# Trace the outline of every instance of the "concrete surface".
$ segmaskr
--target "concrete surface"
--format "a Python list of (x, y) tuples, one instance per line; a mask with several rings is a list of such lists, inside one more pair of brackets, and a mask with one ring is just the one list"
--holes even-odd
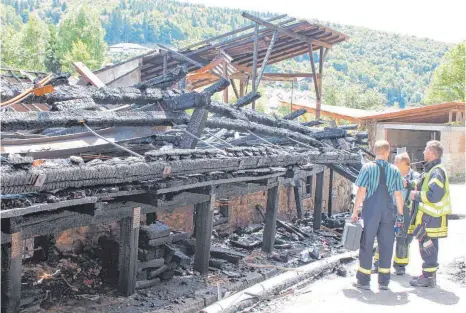
[[(416, 242), (412, 243), (410, 253), (411, 261), (407, 268), (407, 276), (393, 276), (389, 291), (378, 291), (377, 276), (372, 274), (371, 290), (361, 291), (352, 286), (359, 263), (354, 262), (348, 266), (348, 275), (344, 278), (331, 275), (317, 281), (305, 289), (310, 292), (303, 293), (261, 304), (255, 307), (252, 312), (269, 313), (273, 312), (288, 313), (323, 312), (327, 313), (368, 312), (382, 313), (387, 312), (412, 312), (427, 313), (431, 312), (440, 313), (466, 313), (466, 287), (454, 281), (448, 273), (448, 265), (454, 260), (460, 257), (466, 257), (466, 219), (449, 221), (449, 237), (440, 241), (439, 252), (439, 259), (440, 267), (438, 272), (437, 287), (432, 289), (420, 288), (416, 289), (409, 285), (409, 281), (412, 276), (418, 276), (421, 272), (421, 260)], [(453, 213), (460, 214), (466, 214), (466, 185), (455, 185), (451, 187), (453, 207)]]

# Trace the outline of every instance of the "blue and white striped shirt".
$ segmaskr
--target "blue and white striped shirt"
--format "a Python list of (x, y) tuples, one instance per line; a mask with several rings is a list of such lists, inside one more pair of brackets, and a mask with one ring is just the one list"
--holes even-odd
[(376, 163), (372, 162), (366, 163), (362, 168), (356, 180), (355, 185), (359, 187), (366, 187), (366, 197), (370, 197), (374, 193), (378, 186), (380, 173), (379, 169), (377, 164), (381, 166), (385, 169), (386, 182), (390, 196), (394, 196), (393, 195), (395, 191), (401, 191), (403, 188), (403, 183), (401, 175), (397, 167), (388, 163), (387, 161), (381, 160), (376, 160)]

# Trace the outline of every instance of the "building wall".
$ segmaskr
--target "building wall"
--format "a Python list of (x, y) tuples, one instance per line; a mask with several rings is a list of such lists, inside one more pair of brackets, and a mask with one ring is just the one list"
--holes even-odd
[[(229, 223), (219, 227), (225, 231), (232, 231), (237, 228), (246, 226), (250, 224), (258, 223), (262, 223), (262, 218), (255, 208), (257, 204), (261, 205), (265, 210), (267, 196), (265, 191), (249, 194), (244, 196), (232, 197), (229, 203)], [(168, 211), (157, 212), (157, 217), (173, 229), (186, 231), (192, 233), (194, 228), (193, 220), (194, 210), (193, 205)], [(334, 172), (332, 212), (336, 213), (348, 210), (351, 202), (350, 197), (351, 196), (352, 184), (347, 180)], [(278, 218), (285, 220), (291, 220), (297, 216), (295, 203), (293, 185), (280, 187)], [(329, 171), (327, 168), (324, 173), (323, 201), (322, 206), (322, 212), (326, 213), (328, 209), (329, 183)], [(304, 212), (312, 212), (314, 204), (315, 180), (315, 174), (312, 189), (312, 197), (307, 197), (303, 199), (303, 208)]]
[[(457, 183), (465, 183), (465, 152), (465, 126), (457, 126), (437, 124), (422, 124), (378, 123), (376, 127), (371, 128), (370, 132), (375, 132), (375, 136), (372, 136), (372, 141), (382, 139), (393, 140), (391, 144), (396, 145), (398, 141), (401, 143), (407, 143), (406, 139), (410, 142), (427, 141), (431, 139), (422, 135), (435, 132), (440, 134), (440, 141), (444, 148), (444, 154), (442, 160), (448, 172), (451, 181)], [(389, 138), (388, 134), (390, 129), (402, 130), (399, 140), (394, 137)], [(422, 131), (417, 133), (412, 131)], [(418, 136), (413, 134), (421, 134)]]
[(465, 183), (465, 161), (465, 128), (460, 126), (453, 126), (441, 131), (441, 142), (444, 148), (444, 154), (442, 160), (446, 167), (452, 182), (461, 183)]

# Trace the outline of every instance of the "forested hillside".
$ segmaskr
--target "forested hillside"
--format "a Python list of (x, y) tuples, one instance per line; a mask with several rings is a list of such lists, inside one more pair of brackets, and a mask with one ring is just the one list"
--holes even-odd
[[(350, 41), (336, 46), (330, 53), (324, 75), (324, 103), (361, 107), (371, 107), (379, 104), (404, 106), (408, 104), (422, 103), (424, 94), (430, 82), (432, 74), (450, 45), (432, 40), (387, 33), (368, 29), (324, 22), (319, 22), (350, 35)], [(35, 24), (50, 29), (48, 33), (28, 34), (32, 36), (38, 35), (40, 39), (48, 42), (55, 33), (54, 29), (58, 28), (57, 36), (59, 36), (65, 16), (76, 6), (85, 4), (95, 10), (105, 31), (104, 40), (109, 45), (122, 42), (132, 42), (150, 46), (155, 43), (169, 43), (179, 47), (249, 24), (249, 21), (241, 17), (241, 10), (213, 8), (171, 1), (117, 0), (82, 1), (72, 0), (3, 0), (2, 13), (2, 26), (9, 25), (7, 37), (13, 40), (20, 40), (16, 34), (24, 31), (32, 12), (37, 13), (38, 19)], [(91, 47), (94, 41), (100, 50), (103, 46), (95, 33), (90, 41), (69, 42), (69, 48), (60, 55), (60, 47), (57, 43), (57, 58), (62, 64), (66, 64), (66, 58), (78, 57), (87, 58), (93, 68), (102, 65), (103, 60), (92, 58), (96, 49)], [(310, 71), (309, 56), (303, 56), (269, 67), (269, 71)], [(12, 49), (13, 55), (18, 48), (2, 42), (2, 63), (11, 66), (33, 67), (38, 64), (45, 68), (49, 68), (44, 62), (24, 63), (11, 59), (5, 54)], [(264, 18), (271, 17), (273, 13), (251, 12)], [(52, 42), (47, 49), (44, 45), (40, 48), (45, 59), (46, 50), (50, 53)], [(300, 84), (301, 89), (312, 88), (312, 84)], [(79, 17), (72, 25), (80, 25)], [(52, 29), (45, 23), (56, 25)], [(84, 32), (93, 32), (88, 27)], [(82, 55), (87, 48), (88, 55)], [(2, 40), (5, 32), (2, 28)]]

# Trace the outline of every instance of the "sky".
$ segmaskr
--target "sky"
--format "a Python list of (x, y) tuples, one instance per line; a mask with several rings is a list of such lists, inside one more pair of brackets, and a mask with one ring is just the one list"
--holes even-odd
[(207, 6), (226, 7), (248, 10), (263, 11), (285, 14), (297, 18), (312, 19), (356, 26), (361, 26), (373, 29), (405, 35), (413, 35), (450, 43), (457, 43), (466, 39), (466, 0), (426, 0), (422, 1), (418, 0), (327, 0), (323, 1), (303, 0), (184, 0), (188, 2), (203, 4)]

